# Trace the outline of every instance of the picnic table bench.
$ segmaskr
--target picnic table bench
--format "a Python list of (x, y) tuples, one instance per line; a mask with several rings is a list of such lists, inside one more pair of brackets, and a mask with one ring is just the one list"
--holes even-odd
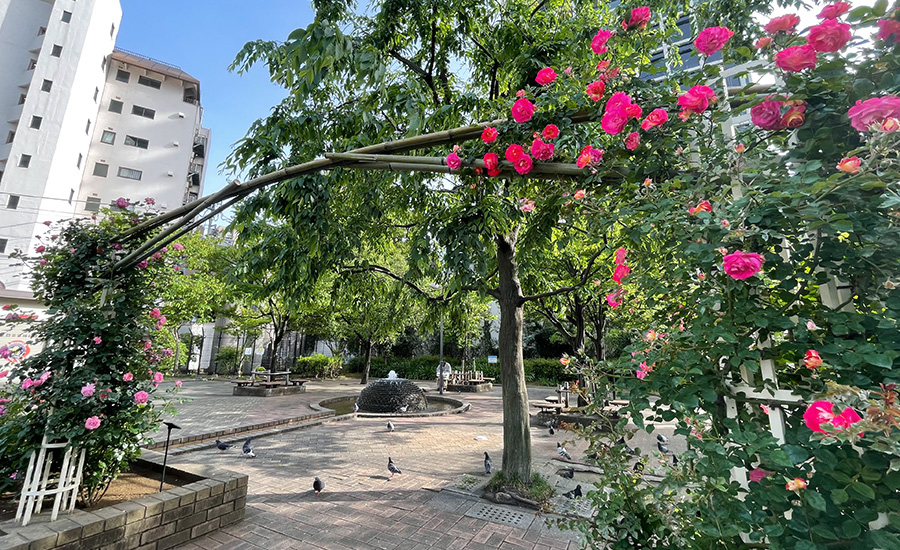
[(251, 386), (253, 385), (253, 381), (251, 380), (233, 380), (230, 382), (240, 387)]
[(487, 378), (483, 376), (483, 371), (467, 371), (465, 372), (457, 372), (449, 374), (448, 383), (452, 385), (470, 385), (481, 384), (487, 382), (493, 382), (495, 378)]
[(269, 388), (283, 386), (284, 384), (280, 382), (274, 381), (276, 382), (258, 382), (257, 385), (261, 387)]
[(295, 386), (302, 386), (310, 380), (306, 379), (289, 379), (289, 384)]
[(560, 412), (564, 407), (561, 403), (552, 403), (545, 401), (534, 401), (529, 404), (540, 409), (540, 412), (550, 412), (556, 414)]

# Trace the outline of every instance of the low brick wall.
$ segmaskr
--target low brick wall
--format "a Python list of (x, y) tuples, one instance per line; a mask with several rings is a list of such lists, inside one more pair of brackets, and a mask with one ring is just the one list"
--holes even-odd
[[(244, 518), (248, 479), (247, 475), (206, 467), (167, 467), (167, 474), (199, 480), (173, 489), (91, 512), (77, 511), (71, 514), (61, 514), (55, 522), (35, 522), (25, 527), (4, 527), (8, 534), (0, 537), (0, 550), (134, 550), (165, 550), (199, 537), (223, 526), (239, 521)], [(161, 464), (161, 454), (145, 451), (145, 458), (151, 467)]]

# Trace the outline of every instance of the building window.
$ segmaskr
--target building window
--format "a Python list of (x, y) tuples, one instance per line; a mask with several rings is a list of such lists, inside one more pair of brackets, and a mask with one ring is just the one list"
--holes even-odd
[(30, 124), (30, 128), (35, 129), (40, 129), (40, 128), (42, 124), (42, 117), (36, 116), (32, 116), (32, 118)]
[(93, 171), (93, 176), (103, 177), (107, 177), (108, 173), (109, 165), (98, 162), (96, 162)]
[(118, 176), (123, 178), (137, 180), (141, 180), (142, 175), (142, 171), (137, 170), (124, 167), (120, 167), (118, 170)]
[(95, 87), (95, 91), (93, 97), (94, 102), (96, 103), (98, 99), (99, 93), (99, 88), (97, 87)]
[(155, 110), (154, 110), (136, 105), (134, 105), (132, 109), (132, 114), (140, 116), (151, 119), (155, 119)]
[(18, 103), (20, 105), (24, 104), (27, 98), (27, 95), (25, 94), (20, 94), (19, 100)]
[(101, 137), (101, 143), (108, 144), (112, 145), (115, 141), (116, 133), (108, 130), (104, 130)]
[(15, 131), (9, 131), (8, 134), (6, 141), (7, 145), (9, 143), (12, 143), (15, 137)]
[(145, 149), (148, 149), (149, 141), (146, 139), (135, 137), (134, 136), (126, 135), (124, 143), (125, 145), (132, 146)]
[(98, 197), (87, 197), (85, 201), (85, 205), (84, 210), (90, 212), (98, 212), (100, 208), (101, 203), (101, 199)]
[(130, 79), (130, 73), (127, 71), (123, 71), (125, 70), (118, 69), (116, 75), (116, 80), (121, 82), (128, 83)]
[(81, 165), (83, 160), (83, 155), (80, 153), (79, 152), (77, 163), (77, 168), (81, 169)]
[(36, 68), (37, 64), (37, 60), (35, 59), (31, 59), (29, 62), (28, 67), (28, 71), (33, 70)]
[(44, 79), (42, 83), (41, 90), (41, 91), (46, 92), (50, 92), (52, 88), (53, 82), (50, 80)]
[(4, 238), (0, 238), (0, 253), (5, 253), (8, 243), (8, 239)]
[(54, 44), (51, 51), (51, 56), (56, 57), (60, 57), (61, 55), (62, 50), (62, 46), (57, 44)]
[(89, 135), (90, 131), (91, 124), (91, 120), (89, 119), (88, 119), (86, 124), (85, 133)]
[(72, 12), (67, 11), (63, 11), (61, 19), (63, 23), (69, 23), (71, 20), (72, 16)]
[(139, 76), (138, 83), (145, 86), (151, 87), (157, 89), (161, 89), (161, 81), (144, 76)]
[(9, 195), (9, 196), (6, 208), (9, 209), (17, 209), (17, 208), (19, 204), (20, 196), (16, 195)]
[(22, 153), (19, 160), (18, 167), (27, 168), (30, 166), (31, 159), (31, 155), (23, 154)]
[(110, 100), (109, 111), (112, 112), (121, 114), (123, 109), (123, 102), (116, 100)]
[(37, 35), (40, 36), (42, 36), (46, 34), (47, 28), (43, 26), (40, 26)]

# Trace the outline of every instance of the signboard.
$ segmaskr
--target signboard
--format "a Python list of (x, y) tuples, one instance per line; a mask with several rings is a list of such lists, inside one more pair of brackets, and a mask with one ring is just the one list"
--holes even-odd
[(244, 354), (245, 356), (249, 356), (252, 355), (253, 349), (251, 348), (244, 348)]
[(497, 356), (489, 355), (487, 359), (489, 364), (494, 364), (498, 363), (498, 358)]

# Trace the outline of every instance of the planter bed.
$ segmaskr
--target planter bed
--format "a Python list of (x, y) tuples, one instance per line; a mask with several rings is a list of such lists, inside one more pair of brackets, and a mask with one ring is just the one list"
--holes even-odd
[[(61, 514), (55, 522), (41, 521), (41, 516), (36, 516), (32, 523), (24, 527), (15, 524), (11, 521), (0, 524), (0, 529), (6, 533), (0, 537), (0, 550), (91, 550), (95, 549), (114, 550), (165, 550), (206, 534), (220, 527), (239, 521), (244, 517), (248, 476), (224, 470), (200, 466), (169, 466), (166, 471), (168, 476), (190, 482), (182, 486), (92, 511), (77, 510), (70, 514)], [(143, 458), (138, 460), (138, 466), (161, 472), (162, 454), (145, 450)]]

